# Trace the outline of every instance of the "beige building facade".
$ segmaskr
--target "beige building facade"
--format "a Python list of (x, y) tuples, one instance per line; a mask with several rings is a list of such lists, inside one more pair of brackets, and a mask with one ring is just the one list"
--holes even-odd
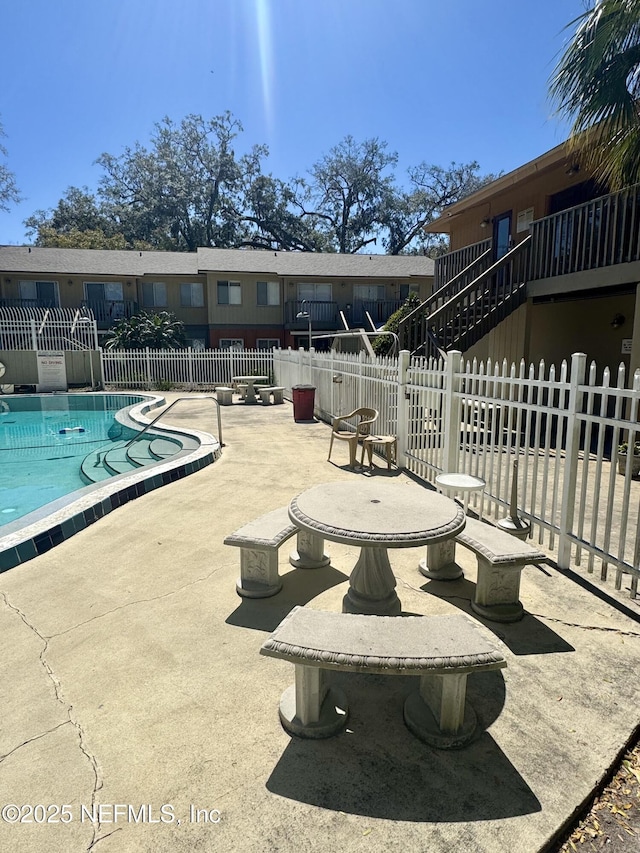
[(630, 187), (621, 193), (609, 194), (585, 173), (565, 143), (500, 178), (445, 210), (442, 216), (427, 227), (428, 232), (449, 233), (451, 252), (436, 262), (435, 289), (444, 288), (466, 266), (485, 254), (468, 278), (485, 275), (486, 287), (500, 287), (515, 268), (507, 266), (486, 279), (486, 268), (527, 240), (520, 253), (518, 271), (525, 289), (524, 299), (514, 300), (514, 310), (489, 329), (481, 338), (462, 348), (469, 357), (502, 359), (559, 365), (574, 352), (583, 352), (600, 367), (616, 368), (622, 362), (631, 372), (640, 367), (640, 326), (636, 317), (640, 276), (640, 188)]
[(423, 300), (432, 292), (434, 261), (421, 256), (350, 255), (215, 249), (200, 249), (194, 253), (53, 249), (8, 246), (0, 247), (0, 307), (54, 307), (92, 310), (102, 336), (120, 320), (141, 311), (169, 311), (185, 324), (188, 343), (196, 347), (249, 349), (308, 345), (309, 318), (315, 334), (328, 334), (348, 329), (380, 327), (413, 291)]

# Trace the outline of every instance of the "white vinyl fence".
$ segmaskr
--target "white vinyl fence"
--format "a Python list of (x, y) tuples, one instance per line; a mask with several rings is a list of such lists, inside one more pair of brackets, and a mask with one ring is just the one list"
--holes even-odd
[(292, 349), (267, 351), (107, 351), (102, 354), (104, 383), (116, 387), (167, 390), (173, 386), (191, 389), (229, 385), (235, 375), (263, 374), (282, 387), (290, 400), (296, 384), (315, 387), (315, 413), (326, 422), (366, 405), (379, 411), (376, 432), (398, 436), (398, 463), (418, 478), (432, 483), (441, 472), (465, 472), (485, 479), (485, 492), (471, 496), (471, 506), (480, 516), (496, 520), (508, 515), (516, 466), (517, 514), (531, 523), (532, 537), (554, 557), (561, 568), (580, 566), (606, 580), (610, 574), (619, 590), (624, 576), (630, 576), (630, 593), (635, 597), (640, 569), (640, 481), (632, 476), (632, 456), (627, 456), (621, 474), (618, 469), (617, 446), (625, 441), (640, 441), (640, 372), (629, 383), (622, 366), (614, 374), (605, 369), (600, 377), (582, 354), (574, 355), (571, 362), (554, 367), (465, 362), (460, 353), (450, 353), (446, 360), (410, 359), (408, 351), (395, 358), (370, 358), (366, 354), (320, 353)]
[(591, 574), (597, 565), (602, 580), (612, 571), (619, 590), (625, 573), (631, 576), (630, 593), (635, 597), (640, 569), (640, 482), (632, 477), (632, 456), (627, 457), (623, 473), (618, 472), (616, 448), (624, 441), (640, 441), (640, 374), (636, 374), (629, 389), (622, 365), (613, 378), (607, 369), (598, 380), (594, 365), (587, 368), (585, 355), (577, 354), (557, 372), (554, 367), (498, 364), (465, 363), (460, 353), (450, 353), (447, 360), (410, 359), (406, 351), (397, 359), (370, 359), (366, 356), (279, 350), (274, 352), (274, 377), (290, 393), (295, 384), (312, 384), (316, 389), (316, 415), (329, 422), (335, 414), (345, 414), (362, 405), (380, 410), (377, 433), (397, 435), (399, 463), (420, 478), (432, 483), (440, 472), (463, 472), (482, 477), (488, 483), (482, 496), (472, 496), (471, 504), (481, 516), (496, 519), (509, 515), (514, 469), (517, 460), (517, 512), (532, 525), (532, 536), (555, 557), (560, 567), (583, 566)]
[(143, 350), (139, 351), (107, 350), (102, 352), (102, 374), (105, 385), (121, 388), (144, 388), (148, 390), (168, 390), (173, 387), (191, 390), (198, 388), (212, 389), (216, 386), (229, 385), (235, 375), (267, 375), (273, 379), (273, 352), (269, 350), (195, 350), (190, 348), (179, 350)]
[(36, 318), (28, 316), (26, 312), (15, 309), (0, 309), (0, 350), (32, 350), (36, 351), (79, 350), (93, 350), (98, 349), (96, 324), (92, 317), (80, 317), (79, 312), (74, 312), (69, 309), (57, 309), (41, 310), (42, 316)]

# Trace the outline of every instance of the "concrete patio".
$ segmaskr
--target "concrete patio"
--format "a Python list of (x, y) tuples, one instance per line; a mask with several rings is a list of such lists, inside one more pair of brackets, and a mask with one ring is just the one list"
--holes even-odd
[[(396, 478), (408, 490), (423, 488), (379, 459), (374, 473), (347, 470), (348, 447), (338, 446), (327, 463), (330, 428), (322, 423), (294, 423), (290, 403), (270, 407), (235, 405), (223, 408), (223, 458), (199, 472), (132, 501), (40, 557), (0, 575), (0, 636), (2, 684), (0, 699), (0, 805), (68, 806), (68, 810), (4, 811), (0, 823), (0, 849), (17, 853), (222, 850), (246, 853), (269, 851), (541, 851), (590, 795), (640, 722), (636, 668), (640, 649), (640, 607), (627, 599), (595, 595), (553, 567), (524, 569), (520, 591), (526, 618), (512, 625), (478, 621), (507, 658), (507, 669), (469, 676), (468, 693), (483, 727), (478, 739), (459, 751), (439, 751), (419, 742), (402, 723), (402, 704), (413, 684), (411, 679), (338, 673), (336, 677), (351, 703), (348, 730), (335, 738), (315, 742), (289, 738), (277, 719), (280, 695), (294, 681), (291, 664), (259, 655), (261, 643), (295, 604), (338, 611), (358, 549), (327, 542), (332, 565), (312, 571), (294, 570), (287, 561), (294, 539), (279, 550), (283, 589), (276, 597), (258, 600), (239, 599), (234, 586), (239, 572), (239, 550), (222, 545), (224, 537), (254, 517), (288, 503), (294, 495), (318, 483), (370, 476)], [(476, 574), (475, 557), (458, 547), (464, 579), (446, 583), (426, 580), (417, 570), (423, 548), (390, 551), (404, 614), (468, 613)], [(167, 422), (215, 432), (215, 407), (197, 399), (172, 410)]]

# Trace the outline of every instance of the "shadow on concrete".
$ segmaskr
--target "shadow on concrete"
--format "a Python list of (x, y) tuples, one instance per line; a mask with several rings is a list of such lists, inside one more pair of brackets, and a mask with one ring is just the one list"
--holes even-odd
[(550, 562), (549, 565), (553, 568), (561, 575), (572, 581), (627, 617), (633, 620), (637, 623), (640, 623), (640, 613), (611, 596), (607, 590), (599, 587), (588, 579), (582, 577), (578, 574), (570, 569), (564, 569), (559, 567), (556, 562)]
[(345, 732), (335, 737), (318, 741), (292, 738), (266, 783), (267, 789), (278, 796), (332, 810), (384, 819), (418, 822), (466, 822), (502, 819), (541, 811), (540, 802), (520, 774), (486, 730), (501, 711), (505, 700), (504, 679), (499, 671), (469, 675), (467, 694), (478, 716), (479, 734), (472, 743), (460, 750), (436, 750), (416, 739), (403, 724), (403, 706), (406, 695), (417, 687), (417, 678), (373, 676), (349, 673), (332, 673), (332, 679), (347, 695), (350, 713)]
[(484, 618), (472, 610), (471, 603), (476, 585), (464, 578), (453, 581), (429, 581), (420, 587), (424, 592), (447, 601), (479, 622), (495, 634), (516, 655), (529, 655), (574, 652), (575, 648), (549, 627), (525, 610), (523, 619), (513, 623), (499, 623)]
[(282, 578), (283, 588), (277, 595), (268, 598), (256, 599), (238, 597), (239, 605), (225, 621), (227, 624), (269, 632), (273, 631), (293, 608), (298, 605), (303, 606), (323, 592), (348, 580), (348, 575), (330, 566), (312, 570), (298, 569), (286, 573)]

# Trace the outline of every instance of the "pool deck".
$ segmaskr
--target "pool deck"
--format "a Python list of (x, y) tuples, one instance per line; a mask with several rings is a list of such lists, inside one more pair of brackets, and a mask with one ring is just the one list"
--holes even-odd
[[(637, 670), (640, 648), (640, 606), (601, 584), (598, 596), (554, 568), (527, 567), (522, 573), (521, 598), (527, 612), (523, 621), (508, 626), (478, 620), (506, 657), (507, 669), (470, 676), (468, 692), (485, 731), (470, 745), (458, 751), (436, 751), (414, 738), (402, 722), (402, 704), (413, 683), (409, 678), (337, 674), (352, 709), (345, 733), (317, 743), (288, 737), (278, 721), (278, 698), (294, 677), (292, 664), (259, 655), (259, 646), (295, 604), (338, 611), (358, 549), (330, 542), (331, 566), (313, 571), (294, 570), (287, 561), (294, 539), (279, 549), (284, 588), (276, 597), (254, 600), (238, 598), (239, 551), (223, 544), (224, 537), (258, 515), (287, 504), (294, 495), (315, 484), (370, 476), (395, 478), (409, 490), (422, 487), (378, 458), (375, 473), (349, 471), (347, 446), (337, 445), (328, 463), (329, 427), (322, 423), (294, 423), (290, 403), (268, 407), (236, 405), (222, 409), (224, 447), (221, 459), (189, 476), (148, 493), (115, 510), (46, 553), (0, 575), (0, 804), (63, 806), (21, 815), (34, 822), (11, 823), (12, 808), (0, 815), (0, 850), (24, 853), (234, 851), (249, 853), (301, 851), (542, 851), (585, 802), (640, 723)], [(390, 551), (403, 611), (420, 614), (470, 613), (476, 558), (458, 548), (464, 578), (449, 583), (429, 581), (416, 570), (424, 548)], [(209, 401), (195, 400), (171, 411), (166, 423), (214, 432), (216, 412)]]

